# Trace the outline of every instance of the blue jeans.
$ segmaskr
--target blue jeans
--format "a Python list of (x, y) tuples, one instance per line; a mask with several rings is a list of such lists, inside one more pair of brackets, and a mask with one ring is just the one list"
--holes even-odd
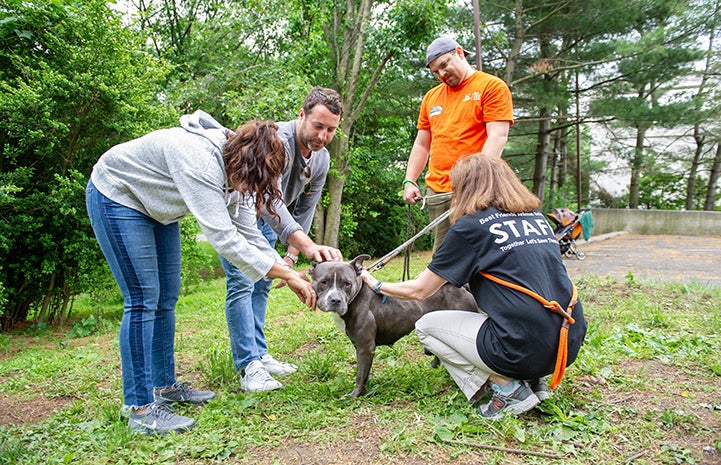
[[(254, 282), (230, 262), (221, 256), (221, 262), (226, 274), (227, 291), (225, 312), (229, 335), (234, 366), (237, 371), (242, 371), (252, 360), (258, 360), (267, 353), (267, 346), (264, 332), (268, 295), (272, 286), (273, 280), (264, 279)], [(260, 220), (257, 226), (273, 248), (277, 240), (277, 236), (270, 226), (264, 221)]]
[(175, 385), (174, 343), (175, 323), (175, 309), (180, 289), (181, 248), (179, 223), (164, 225), (137, 211), (114, 202), (100, 193), (90, 180), (86, 190), (86, 204), (91, 224), (101, 249), (120, 288), (124, 301), (124, 310), (119, 334), (124, 404), (131, 407), (141, 407), (153, 402), (153, 387), (161, 388)]

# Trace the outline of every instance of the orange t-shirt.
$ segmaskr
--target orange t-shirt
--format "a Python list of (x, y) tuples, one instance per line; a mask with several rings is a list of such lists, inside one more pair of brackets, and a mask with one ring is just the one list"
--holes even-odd
[(473, 75), (454, 88), (442, 83), (427, 92), (422, 102), (416, 129), (430, 131), (431, 135), (430, 158), (425, 181), (426, 186), (436, 192), (452, 192), (452, 185), (449, 176), (451, 168), (459, 158), (474, 153), (481, 152), (488, 137), (485, 123), (496, 121), (509, 121), (513, 126), (513, 111), (511, 94), (507, 85), (500, 78), (477, 70)]

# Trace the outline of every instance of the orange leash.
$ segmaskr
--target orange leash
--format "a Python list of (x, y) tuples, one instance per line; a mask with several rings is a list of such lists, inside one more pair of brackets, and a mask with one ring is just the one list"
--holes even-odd
[(566, 311), (557, 301), (549, 301), (533, 291), (522, 286), (518, 285), (481, 271), (480, 274), (491, 281), (521, 292), (533, 298), (541, 303), (544, 307), (557, 314), (561, 315), (564, 319), (560, 332), (559, 344), (554, 372), (550, 384), (550, 389), (556, 389), (560, 383), (567, 365), (568, 337), (569, 325), (576, 323), (572, 316), (573, 308), (578, 299), (577, 287), (572, 282), (572, 295), (571, 300)]

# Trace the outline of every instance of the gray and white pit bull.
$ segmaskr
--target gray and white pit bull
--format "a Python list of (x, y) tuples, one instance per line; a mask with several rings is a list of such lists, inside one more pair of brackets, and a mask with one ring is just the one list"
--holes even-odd
[(474, 297), (467, 290), (446, 284), (434, 294), (423, 301), (403, 300), (380, 296), (362, 282), (360, 275), (363, 268), (363, 261), (371, 257), (367, 255), (359, 255), (350, 262), (325, 262), (314, 265), (310, 270), (313, 288), (317, 294), (317, 305), (323, 312), (332, 312), (337, 325), (345, 331), (356, 349), (357, 369), (354, 389), (348, 396), (357, 397), (363, 393), (368, 379), (376, 347), (382, 345), (390, 346), (402, 337), (414, 330), (415, 322), (424, 314), (435, 310), (450, 309), (478, 312)]

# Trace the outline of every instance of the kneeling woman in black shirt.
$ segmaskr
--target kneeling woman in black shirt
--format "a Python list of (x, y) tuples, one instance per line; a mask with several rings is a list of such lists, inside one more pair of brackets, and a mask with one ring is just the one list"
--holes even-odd
[(499, 157), (476, 153), (459, 161), (450, 172), (454, 188), (451, 218), (452, 226), (428, 267), (415, 279), (397, 283), (380, 282), (364, 271), (363, 280), (379, 293), (395, 298), (422, 300), (436, 292), (447, 281), (458, 287), (468, 284), (481, 311), (477, 314), (452, 310), (427, 313), (415, 325), (420, 340), (429, 351), (436, 354), (470, 402), (478, 401), (490, 387), (491, 400), (477, 409), (483, 418), (496, 419), (505, 414), (519, 414), (530, 410), (548, 397), (544, 377), (553, 373), (551, 388), (558, 386), (565, 367), (575, 361), (587, 329), (581, 304), (563, 263), (558, 243), (550, 226), (540, 211), (541, 201), (526, 188), (506, 162)]

